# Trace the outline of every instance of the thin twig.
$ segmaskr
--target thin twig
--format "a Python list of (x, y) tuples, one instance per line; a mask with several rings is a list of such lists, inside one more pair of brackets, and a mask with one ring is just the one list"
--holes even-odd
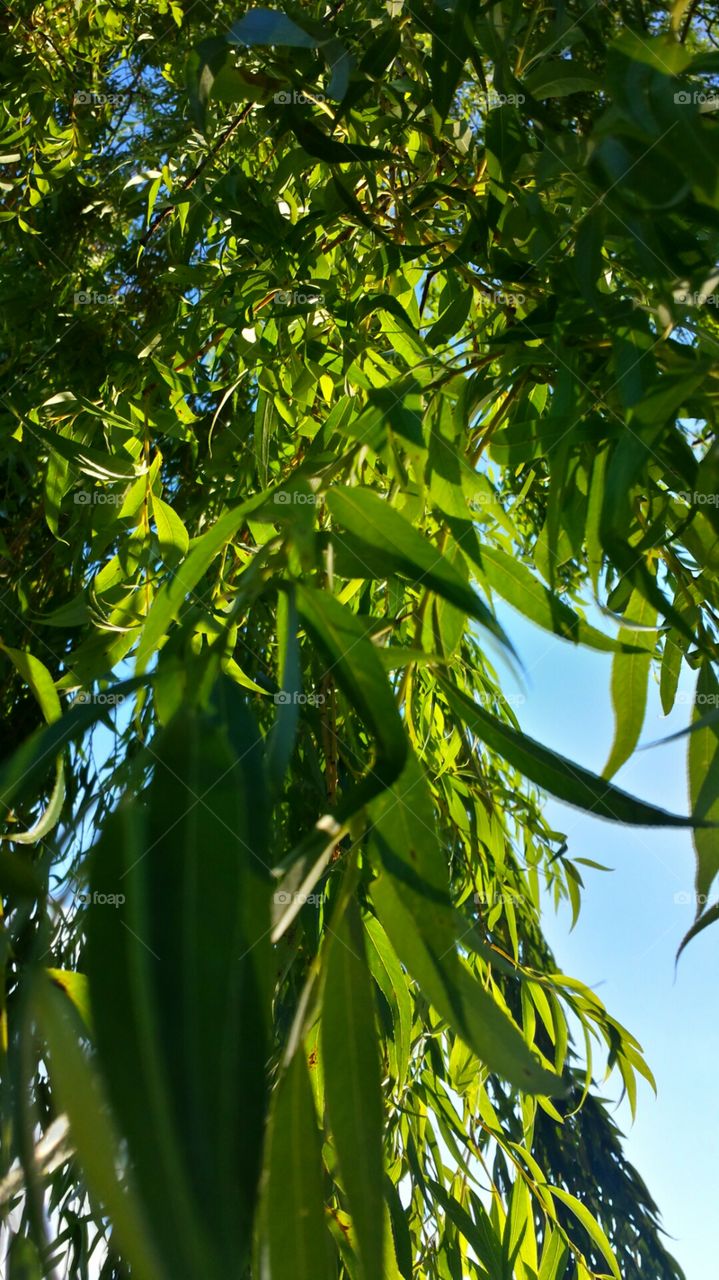
[[(216, 143), (205, 155), (195, 169), (181, 185), (179, 189), (182, 193), (190, 188), (210, 162), (215, 157), (237, 129), (247, 118), (256, 103), (252, 102), (230, 123)], [(175, 206), (170, 205), (159, 213), (154, 219), (140, 240), (140, 245), (144, 247), (159, 227), (172, 212)]]

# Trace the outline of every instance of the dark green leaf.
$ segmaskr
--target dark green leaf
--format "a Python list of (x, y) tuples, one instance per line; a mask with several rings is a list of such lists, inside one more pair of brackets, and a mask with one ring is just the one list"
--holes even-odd
[[(688, 761), (690, 802), (694, 813), (699, 817), (713, 823), (719, 822), (719, 728), (712, 724), (692, 733), (689, 743)], [(696, 877), (696, 892), (702, 902), (719, 871), (719, 829), (711, 828), (695, 831), (693, 836), (697, 862)], [(719, 708), (719, 683), (710, 665), (704, 662), (699, 672), (693, 715), (694, 723), (700, 719), (706, 706)]]
[[(248, 1252), (259, 1168), (265, 1098), (264, 1062), (269, 1030), (269, 881), (261, 781), (254, 759), (259, 749), (251, 722), (233, 712), (240, 752), (236, 754), (210, 716), (181, 710), (150, 750), (155, 772), (145, 806), (127, 803), (111, 821), (94, 858), (87, 966), (100, 1061), (118, 1121), (131, 1153), (139, 1188), (159, 1244), (175, 1276), (226, 1276)], [(256, 1053), (246, 1054), (247, 1043), (256, 1045)]]
[(356, 907), (351, 903), (337, 929), (330, 929), (322, 1009), (322, 1040), (326, 1103), (348, 1205), (353, 1221), (365, 1280), (382, 1274), (384, 1249), (382, 1236), (384, 1219), (382, 1138), (383, 1118), (378, 1049), (370, 976), (366, 961), (362, 924)]
[(501, 628), (487, 608), (451, 563), (416, 531), (408, 521), (387, 502), (368, 490), (334, 488), (327, 494), (327, 504), (334, 517), (358, 540), (370, 548), (375, 561), (384, 558), (387, 574), (398, 572), (410, 578), (415, 584), (436, 592), (480, 622), (505, 644), (509, 644)]
[(327, 1232), (324, 1219), (321, 1148), (313, 1098), (303, 1051), (299, 1046), (280, 1079), (273, 1102), (268, 1133), (263, 1181), (258, 1273), (261, 1280), (331, 1280), (333, 1273), (329, 1257)]
[(557, 798), (600, 817), (635, 825), (660, 826), (705, 826), (707, 822), (699, 815), (684, 817), (672, 814), (637, 799), (613, 786), (589, 771), (542, 746), (530, 738), (489, 714), (449, 684), (440, 676), (449, 704), (474, 734), (528, 778)]

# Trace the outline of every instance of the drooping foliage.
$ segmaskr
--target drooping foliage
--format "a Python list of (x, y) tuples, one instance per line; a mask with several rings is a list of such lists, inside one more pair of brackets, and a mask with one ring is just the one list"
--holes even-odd
[[(709, 5), (500, 0), (352, 0), (244, 10), (200, 1), (18, 5), (2, 11), (0, 420), (5, 468), (0, 612), (2, 991), (0, 1170), (9, 1274), (149, 1280), (572, 1280), (682, 1277), (664, 1245), (651, 1193), (628, 1161), (602, 1095), (618, 1081), (634, 1107), (637, 1075), (652, 1079), (637, 1042), (578, 979), (559, 972), (542, 933), (541, 907), (581, 901), (581, 861), (542, 816), (544, 792), (613, 822), (694, 827), (699, 930), (717, 914), (702, 909), (719, 866), (716, 635), (719, 462), (714, 444), (719, 285), (719, 134), (713, 90), (719, 66)], [(495, 608), (498, 598), (567, 643), (604, 651), (617, 728), (602, 778), (521, 733), (522, 668)], [(670, 712), (684, 663), (697, 671), (686, 817), (625, 794), (611, 779), (640, 741), (650, 679)]]

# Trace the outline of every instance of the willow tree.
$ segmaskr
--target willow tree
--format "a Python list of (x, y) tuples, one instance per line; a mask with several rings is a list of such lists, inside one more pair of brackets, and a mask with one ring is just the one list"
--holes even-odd
[[(580, 860), (542, 816), (545, 792), (614, 823), (694, 827), (700, 905), (719, 867), (716, 640), (719, 459), (715, 451), (719, 136), (712, 86), (719, 59), (705, 6), (457, 0), (338, 0), (239, 13), (226, 3), (20, 3), (3, 11), (1, 404), (5, 474), (0, 690), (6, 735), (2, 764), (2, 1185), (10, 1275), (147, 1280), (574, 1280), (682, 1276), (663, 1245), (656, 1208), (601, 1097), (618, 1083), (634, 1107), (637, 1075), (652, 1079), (638, 1044), (579, 979), (559, 973), (542, 931), (540, 906), (581, 900)], [(605, 651), (617, 733), (601, 779), (524, 735), (515, 710), (522, 669), (494, 608), (498, 597), (567, 643)], [(687, 817), (625, 794), (610, 780), (638, 744), (651, 677), (669, 713), (684, 662), (698, 672)]]

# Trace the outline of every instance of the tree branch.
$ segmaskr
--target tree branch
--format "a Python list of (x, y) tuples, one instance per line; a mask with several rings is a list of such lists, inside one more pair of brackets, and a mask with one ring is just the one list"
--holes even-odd
[[(179, 189), (182, 193), (191, 187), (210, 162), (215, 157), (241, 124), (245, 121), (256, 103), (252, 102), (230, 123), (216, 143), (206, 154), (195, 169), (181, 185)], [(140, 240), (140, 245), (145, 247), (158, 228), (172, 212), (175, 206), (171, 205), (162, 210), (153, 220)]]

